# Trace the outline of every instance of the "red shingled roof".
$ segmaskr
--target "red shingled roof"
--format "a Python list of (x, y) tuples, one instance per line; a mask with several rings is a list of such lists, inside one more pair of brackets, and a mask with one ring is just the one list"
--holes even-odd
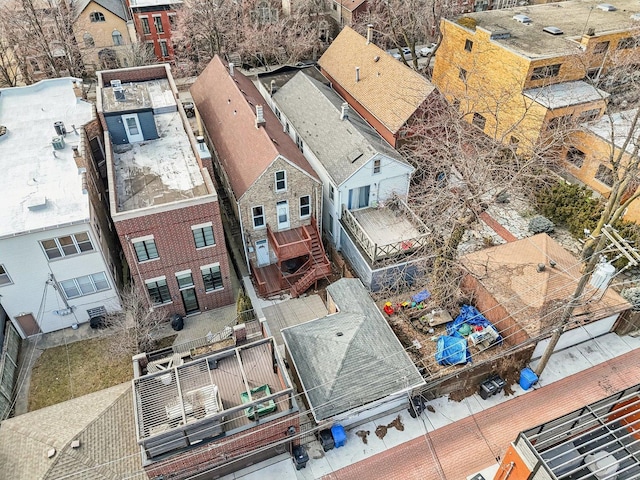
[[(236, 68), (232, 77), (226, 63), (216, 55), (189, 90), (206, 129), (214, 145), (221, 164), (227, 174), (236, 198), (240, 198), (279, 155), (309, 174), (313, 178), (320, 181), (312, 168), (289, 136), (284, 132), (281, 124), (275, 116), (251, 80), (243, 75)], [(255, 123), (255, 105), (263, 105), (265, 124), (257, 129)]]

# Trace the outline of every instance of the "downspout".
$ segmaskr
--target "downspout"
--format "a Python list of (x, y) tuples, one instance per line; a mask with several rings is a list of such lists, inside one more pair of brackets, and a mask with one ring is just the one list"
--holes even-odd
[(245, 255), (245, 259), (248, 273), (251, 275), (251, 271), (250, 264), (248, 256), (248, 249), (245, 238), (245, 234), (244, 227), (242, 219), (242, 215), (240, 206), (239, 201), (236, 201), (238, 212), (239, 221), (241, 230), (241, 235), (243, 247)]
[(316, 214), (317, 224), (318, 231), (321, 237), (322, 238), (323, 210), (323, 199), (318, 200), (318, 190), (323, 188), (321, 184), (319, 188), (317, 184), (314, 190), (315, 190), (315, 195), (316, 209), (319, 213)]
[(70, 306), (65, 296), (61, 291), (61, 288), (58, 283), (53, 273), (49, 273), (49, 281), (46, 283), (50, 283), (54, 288), (62, 300), (66, 307), (66, 309), (72, 312), (74, 308)]

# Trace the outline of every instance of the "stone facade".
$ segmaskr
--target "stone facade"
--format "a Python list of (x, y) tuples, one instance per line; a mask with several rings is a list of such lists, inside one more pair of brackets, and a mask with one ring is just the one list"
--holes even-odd
[[(240, 216), (247, 246), (253, 245), (256, 241), (267, 238), (267, 227), (275, 232), (297, 228), (306, 225), (310, 225), (312, 216), (318, 219), (321, 212), (321, 184), (310, 176), (281, 157), (278, 157), (254, 184), (247, 191), (239, 200)], [(289, 226), (285, 228), (278, 228), (277, 207), (277, 202), (287, 201), (289, 209)], [(263, 227), (255, 228), (253, 222), (252, 208), (256, 206), (262, 206), (265, 217), (265, 223)], [(275, 186), (275, 174), (279, 171), (286, 171), (286, 191), (276, 193)], [(300, 217), (300, 197), (310, 195), (310, 208), (311, 216)], [(256, 259), (255, 252), (249, 254), (250, 261)]]

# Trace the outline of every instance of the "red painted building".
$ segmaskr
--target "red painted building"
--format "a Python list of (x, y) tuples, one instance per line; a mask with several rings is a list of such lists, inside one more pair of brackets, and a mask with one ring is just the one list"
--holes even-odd
[(153, 46), (153, 50), (156, 56), (159, 61), (171, 61), (174, 57), (174, 52), (173, 43), (171, 38), (172, 30), (175, 26), (176, 10), (182, 4), (182, 0), (127, 0), (138, 36), (141, 41)]

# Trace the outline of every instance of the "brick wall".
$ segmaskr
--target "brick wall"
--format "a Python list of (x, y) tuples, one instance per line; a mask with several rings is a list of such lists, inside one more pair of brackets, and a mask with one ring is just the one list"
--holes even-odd
[[(144, 280), (165, 275), (173, 302), (162, 307), (169, 313), (185, 313), (176, 278), (174, 273), (190, 269), (194, 282), (199, 306), (202, 311), (230, 304), (234, 302), (228, 259), (218, 202), (211, 202), (114, 222), (134, 280), (138, 285), (144, 285)], [(159, 259), (139, 263), (128, 239), (153, 235), (159, 255)], [(219, 262), (222, 275), (224, 289), (205, 293), (200, 267)], [(196, 250), (191, 226), (212, 221), (216, 245)]]
[(236, 458), (271, 444), (288, 438), (287, 427), (292, 426), (296, 427), (296, 432), (300, 432), (299, 414), (297, 413), (282, 417), (272, 422), (265, 422), (249, 430), (225, 437), (217, 441), (204, 443), (200, 446), (175, 455), (168, 459), (151, 464), (145, 468), (147, 475), (152, 478), (162, 475), (167, 479), (185, 479), (196, 474), (231, 461)]
[(520, 344), (526, 341), (530, 338), (524, 329), (511, 317), (507, 311), (487, 290), (476, 278), (468, 274), (464, 278), (461, 287), (464, 292), (474, 296), (476, 306), (481, 313), (496, 327), (505, 340), (506, 344), (512, 346)]
[(164, 78), (168, 77), (165, 65), (157, 65), (155, 66), (149, 66), (127, 69), (110, 70), (101, 72), (101, 75), (103, 86), (107, 86), (111, 80), (118, 79), (123, 82), (138, 82)]

